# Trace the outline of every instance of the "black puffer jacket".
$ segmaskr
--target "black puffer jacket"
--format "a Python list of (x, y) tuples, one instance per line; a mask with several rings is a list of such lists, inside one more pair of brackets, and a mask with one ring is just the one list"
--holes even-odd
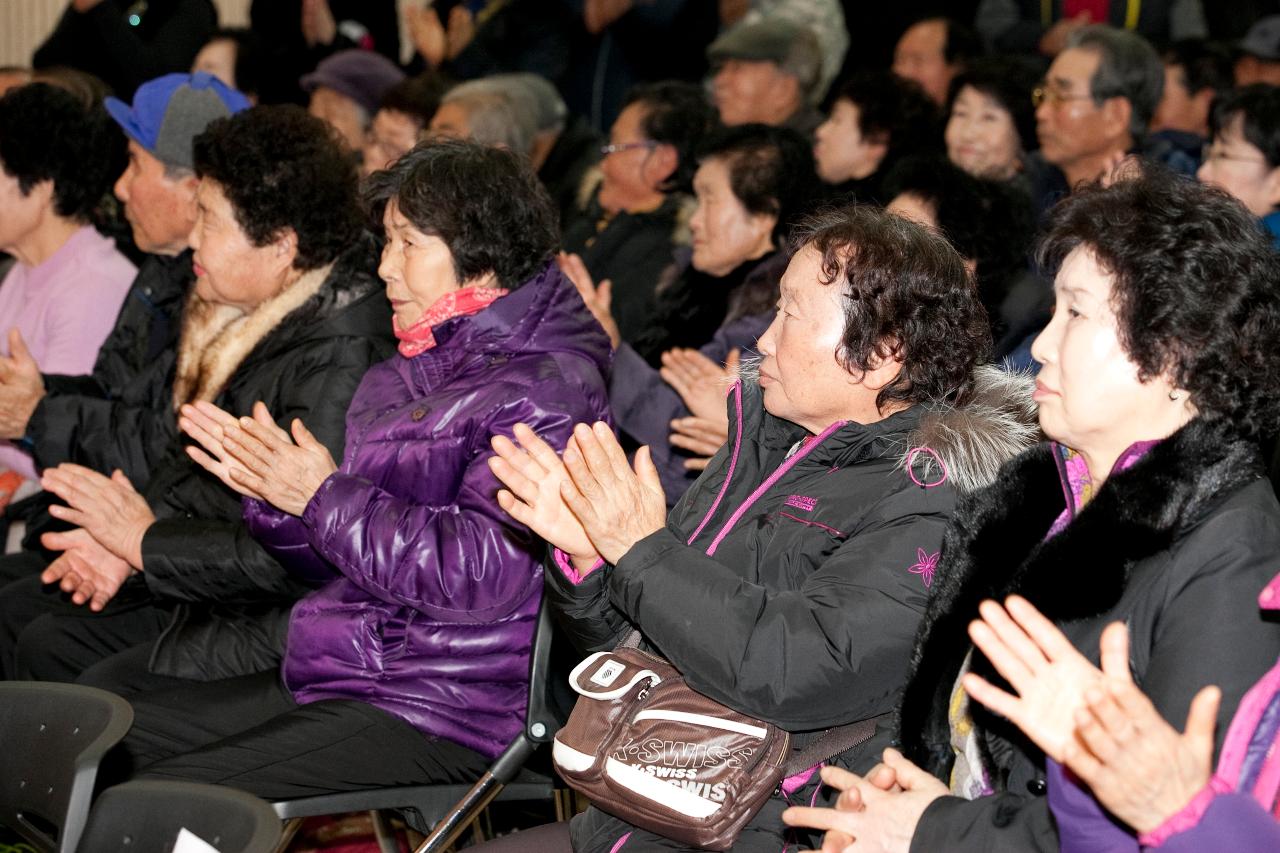
[[(263, 628), (253, 620), (260, 617), (272, 625), (307, 588), (291, 578), (244, 529), (240, 497), (187, 458), (184, 440), (176, 437), (156, 462), (150, 480), (142, 490), (157, 518), (142, 542), (144, 572), (130, 582), (145, 584), (152, 599), (179, 603), (173, 625), (157, 645), (151, 668), (159, 673), (204, 679), (255, 671), (277, 664), (280, 650), (263, 641)], [(249, 352), (213, 403), (235, 414), (248, 413), (256, 401), (263, 401), (278, 423), (300, 418), (337, 459), (341, 457), (345, 436), (345, 416), (350, 400), (367, 369), (394, 352), (389, 306), (381, 283), (373, 274), (375, 259), (372, 245), (366, 241), (340, 258), (317, 293), (288, 315)]]
[[(1046, 541), (1047, 531), (1066, 506), (1057, 453), (1047, 443), (1024, 454), (1005, 467), (996, 483), (962, 502), (944, 543), (935, 590), (916, 648), (913, 674), (899, 711), (904, 754), (941, 779), (948, 780), (954, 760), (947, 709), (959, 672), (972, 647), (965, 632), (981, 600), (1019, 593), (1045, 612), (1096, 665), (1101, 631), (1114, 620), (1128, 623), (1131, 666), (1135, 679), (1167, 720), (1180, 729), (1195, 692), (1211, 683), (1223, 690), (1217, 733), (1221, 740), (1240, 697), (1271, 667), (1280, 651), (1280, 627), (1257, 616), (1257, 592), (1276, 574), (1276, 554), (1280, 552), (1280, 510), (1254, 445), (1198, 419), (1157, 445), (1129, 469), (1113, 474), (1063, 531)], [(1010, 724), (979, 708), (973, 711), (984, 761), (998, 793), (972, 801), (947, 796), (936, 801), (924, 812), (912, 843), (912, 851), (1057, 851), (1058, 839), (1047, 802), (1043, 755)], [(1001, 684), (985, 658), (975, 651), (972, 668)]]
[[(730, 398), (730, 441), (669, 515), (666, 528), (639, 542), (616, 566), (600, 569), (575, 586), (558, 567), (547, 568), (548, 594), (566, 631), (586, 652), (611, 647), (633, 626), (703, 694), (793, 732), (812, 732), (890, 713), (907, 675), (911, 640), (927, 603), (934, 562), (959, 491), (987, 482), (1002, 462), (1030, 443), (1036, 435), (1026, 382), (985, 370), (974, 403), (961, 409), (929, 410), (918, 406), (871, 425), (842, 422), (804, 443), (805, 430), (765, 413), (756, 383), (739, 384)], [(606, 851), (631, 827), (593, 808), (573, 822), (574, 850)], [(782, 844), (781, 798), (775, 798), (739, 838), (735, 849), (777, 851)], [(887, 733), (837, 758), (839, 763), (866, 771), (887, 740)], [(637, 830), (626, 846), (679, 846)], [(938, 471), (920, 447), (928, 447), (945, 461), (949, 476), (943, 483)], [(816, 787), (813, 781), (792, 796), (808, 799)], [(794, 738), (798, 750), (813, 738)]]
[(42, 468), (69, 462), (106, 472), (119, 467), (134, 483), (148, 480), (152, 461), (174, 440), (177, 430), (172, 407), (170, 386), (183, 305), (193, 278), (190, 250), (175, 257), (148, 256), (137, 274), (114, 328), (100, 350), (91, 376), (45, 375), (46, 396), (38, 404), (29, 421), (27, 435), (37, 464)]

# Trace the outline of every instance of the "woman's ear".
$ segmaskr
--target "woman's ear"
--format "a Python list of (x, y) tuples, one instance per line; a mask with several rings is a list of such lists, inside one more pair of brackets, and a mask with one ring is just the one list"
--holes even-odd
[(644, 167), (644, 176), (654, 189), (660, 189), (675, 173), (679, 165), (679, 155), (675, 145), (663, 143), (657, 145), (650, 153)]
[(274, 256), (281, 265), (282, 269), (292, 269), (298, 253), (298, 239), (295, 229), (285, 227), (273, 241), (272, 245)]

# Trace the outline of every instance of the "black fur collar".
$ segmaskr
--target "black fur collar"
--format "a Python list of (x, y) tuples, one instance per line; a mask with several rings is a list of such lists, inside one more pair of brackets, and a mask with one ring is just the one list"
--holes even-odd
[(966, 632), (981, 600), (1019, 593), (1057, 623), (1097, 618), (1119, 603), (1134, 563), (1163, 551), (1229, 494), (1263, 475), (1259, 454), (1253, 443), (1236, 437), (1224, 424), (1197, 419), (1154, 447), (1130, 469), (1112, 476), (1064, 531), (1048, 541), (1043, 538), (1066, 504), (1053, 448), (1046, 442), (1005, 464), (995, 484), (962, 500), (946, 533), (931, 600), (917, 638), (911, 675), (899, 713), (899, 730), (907, 757), (944, 779), (952, 763), (947, 709), (957, 674), (971, 646)]

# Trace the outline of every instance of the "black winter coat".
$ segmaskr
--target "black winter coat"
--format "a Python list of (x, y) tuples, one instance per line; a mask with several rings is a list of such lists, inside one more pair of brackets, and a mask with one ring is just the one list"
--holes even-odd
[[(636, 544), (616, 565), (593, 572), (576, 586), (554, 565), (547, 569), (547, 593), (567, 634), (586, 652), (612, 647), (635, 625), (654, 649), (674, 663), (698, 692), (792, 732), (807, 733), (891, 713), (906, 676), (912, 639), (927, 602), (933, 567), (960, 485), (988, 480), (1001, 462), (1033, 440), (1026, 389), (991, 372), (979, 403), (963, 410), (928, 411), (919, 405), (870, 425), (842, 421), (800, 446), (808, 432), (764, 412), (758, 384), (739, 384), (729, 399), (730, 441), (670, 513), (666, 527)], [(607, 851), (629, 826), (593, 808), (573, 822), (574, 850)], [(784, 803), (778, 798), (748, 825), (734, 849), (779, 850), (784, 829), (777, 816)], [(865, 772), (888, 741), (886, 732), (834, 760)], [(929, 446), (943, 457), (951, 478), (929, 488), (940, 477), (926, 466), (904, 467), (911, 448)], [(626, 845), (679, 846), (637, 830)], [(793, 797), (807, 801), (815, 786), (812, 781)], [(813, 737), (793, 738), (799, 750)], [(972, 451), (985, 443), (986, 456)]]
[[(1210, 683), (1222, 688), (1217, 737), (1222, 738), (1240, 697), (1270, 668), (1280, 651), (1280, 626), (1259, 619), (1256, 593), (1274, 577), (1280, 546), (1280, 510), (1255, 446), (1198, 419), (1157, 445), (1129, 469), (1112, 475), (1063, 531), (1046, 541), (1046, 532), (1066, 506), (1057, 453), (1046, 443), (1009, 462), (994, 485), (963, 500), (947, 533), (934, 594), (914, 652), (914, 670), (899, 712), (903, 753), (940, 779), (948, 780), (954, 759), (947, 716), (949, 699), (964, 660), (972, 648), (965, 632), (981, 600), (1018, 593), (1039, 608), (1096, 664), (1101, 631), (1112, 621), (1127, 622), (1134, 678), (1166, 719), (1181, 730), (1193, 694)], [(974, 801), (944, 796), (925, 810), (912, 843), (912, 851), (1057, 851), (1058, 839), (1045, 798), (1044, 756), (1009, 723), (977, 707), (973, 717), (997, 793)], [(982, 654), (974, 651), (973, 670), (1003, 684)]]
[[(140, 576), (153, 599), (179, 603), (173, 625), (156, 647), (151, 670), (162, 674), (206, 679), (257, 671), (277, 664), (280, 650), (262, 637), (308, 588), (292, 578), (248, 533), (243, 523), (241, 498), (194, 463), (185, 454), (186, 441), (176, 438), (157, 461), (151, 478), (142, 491), (157, 518), (144, 536), (142, 547), (144, 571)], [(363, 243), (340, 258), (319, 291), (281, 321), (243, 360), (214, 404), (232, 413), (247, 413), (261, 399), (279, 424), (299, 417), (336, 458), (340, 460), (345, 439), (345, 416), (350, 400), (368, 367), (394, 353), (390, 313), (381, 282), (372, 274), (375, 264), (371, 244)], [(266, 619), (266, 629), (254, 619)]]
[(91, 376), (45, 375), (46, 394), (33, 413), (26, 432), (38, 467), (45, 468), (69, 462), (105, 472), (119, 467), (133, 483), (149, 480), (151, 463), (174, 439), (178, 431), (172, 407), (171, 380), (184, 302), (193, 279), (190, 250), (175, 257), (148, 255), (138, 273), (113, 329), (100, 350)]

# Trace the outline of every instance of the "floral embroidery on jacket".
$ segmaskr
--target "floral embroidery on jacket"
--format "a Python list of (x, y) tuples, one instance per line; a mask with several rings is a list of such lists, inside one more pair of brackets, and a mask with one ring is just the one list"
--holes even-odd
[(917, 563), (909, 567), (908, 571), (912, 573), (922, 575), (923, 582), (926, 587), (931, 587), (935, 571), (940, 555), (940, 551), (932, 554), (928, 554), (922, 549), (917, 548)]

